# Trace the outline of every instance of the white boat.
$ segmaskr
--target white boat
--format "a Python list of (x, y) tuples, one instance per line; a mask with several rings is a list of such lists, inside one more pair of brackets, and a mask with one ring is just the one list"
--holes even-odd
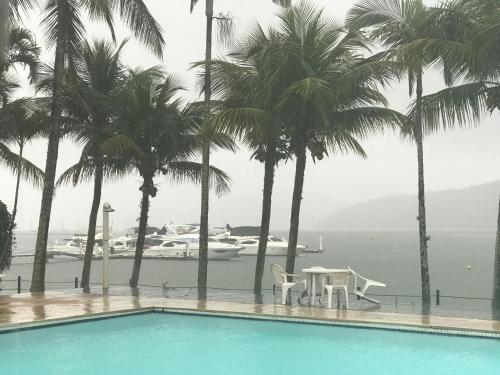
[[(76, 235), (70, 239), (60, 240), (56, 240), (53, 245), (49, 246), (47, 250), (47, 255), (50, 257), (56, 256), (71, 257), (83, 258), (85, 254), (86, 246), (86, 237), (82, 237), (82, 235)], [(93, 256), (96, 257), (102, 256), (102, 249), (97, 242), (94, 247)]]
[[(258, 251), (260, 236), (260, 227), (252, 226), (245, 226), (232, 228), (228, 225), (228, 232), (212, 237), (222, 242), (231, 243), (244, 248), (239, 253), (239, 255), (257, 256)], [(279, 238), (269, 234), (266, 252), (266, 256), (286, 256), (288, 249), (288, 241), (283, 238)], [(307, 245), (301, 244), (297, 244), (296, 253), (297, 256), (301, 254), (307, 247)]]
[[(259, 242), (259, 237), (255, 236), (247, 236), (245, 237), (236, 238), (234, 237), (227, 237), (230, 238), (236, 239), (235, 244), (244, 248), (238, 253), (241, 255), (256, 256), (258, 252)], [(286, 256), (288, 248), (288, 241), (273, 236), (269, 236), (267, 246), (266, 252), (266, 256)], [(296, 255), (299, 255), (305, 250), (307, 246), (298, 244), (296, 250)]]
[[(161, 244), (151, 246), (145, 249), (143, 253), (143, 258), (161, 258), (184, 259), (199, 259), (199, 236), (187, 235), (179, 235), (175, 237), (169, 237), (162, 239), (156, 237), (156, 240), (162, 240)], [(236, 256), (242, 248), (241, 246), (217, 241), (213, 239), (209, 239), (208, 246), (208, 260), (228, 260)], [(150, 239), (155, 240), (155, 238)]]

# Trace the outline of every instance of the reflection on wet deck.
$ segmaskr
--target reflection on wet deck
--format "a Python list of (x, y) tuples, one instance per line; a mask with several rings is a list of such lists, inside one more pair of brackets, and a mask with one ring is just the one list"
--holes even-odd
[(185, 300), (166, 298), (123, 296), (106, 296), (95, 294), (48, 292), (44, 294), (25, 294), (0, 296), (0, 329), (9, 329), (31, 325), (35, 323), (48, 323), (66, 319), (93, 318), (108, 314), (169, 309), (180, 310), (188, 312), (203, 312), (248, 315), (266, 318), (285, 318), (290, 317), (298, 319), (345, 323), (360, 323), (377, 326), (398, 326), (432, 328), (449, 331), (458, 330), (500, 334), (500, 321), (454, 318), (365, 311), (340, 310), (297, 306), (286, 306), (270, 304), (255, 304), (228, 302)]

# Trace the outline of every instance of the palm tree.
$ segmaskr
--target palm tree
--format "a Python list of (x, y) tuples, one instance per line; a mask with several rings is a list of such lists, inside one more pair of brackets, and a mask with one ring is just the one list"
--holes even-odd
[[(441, 7), (431, 9), (430, 23), (444, 26), (441, 33), (415, 42), (409, 49), (420, 49), (427, 59), (434, 62), (440, 60), (445, 67), (446, 82), (450, 87), (423, 97), (419, 106), (415, 103), (411, 114), (413, 118), (420, 111), (426, 127), (433, 130), (443, 127), (466, 126), (477, 123), (486, 114), (500, 109), (500, 29), (497, 18), (500, 8), (500, 0), (456, 0), (444, 3)], [(500, 310), (500, 242), (497, 235), (497, 242), (494, 269), (493, 307)]]
[[(11, 233), (15, 228), (15, 219), (17, 211), (20, 184), (21, 178), (28, 180), (33, 186), (41, 186), (44, 175), (41, 170), (23, 157), (23, 152), (25, 145), (38, 136), (42, 135), (47, 126), (48, 115), (43, 104), (43, 99), (19, 99), (3, 105), (0, 109), (0, 163), (6, 165), (17, 176), (13, 209), (9, 216), (11, 220), (10, 227)], [(0, 256), (0, 264), (5, 264), (10, 253), (5, 250)], [(13, 143), (17, 144), (19, 148), (19, 155), (9, 149), (8, 145)], [(5, 249), (10, 248), (12, 244), (2, 243), (0, 242)], [(5, 238), (10, 241), (10, 235)]]
[(26, 29), (20, 28), (12, 28), (9, 32), (7, 47), (0, 55), (0, 104), (4, 105), (8, 102), (13, 90), (19, 86), (8, 76), (9, 69), (20, 65), (29, 69), (29, 77), (32, 83), (39, 71), (39, 61), (40, 49), (36, 42), (32, 33)]
[(95, 242), (96, 226), (101, 197), (101, 193), (104, 175), (104, 165), (99, 159), (103, 157), (98, 152), (98, 146), (109, 134), (104, 130), (109, 126), (114, 114), (113, 100), (120, 91), (125, 80), (125, 72), (120, 62), (120, 53), (125, 43), (117, 47), (110, 43), (102, 41), (96, 41), (92, 44), (84, 43), (81, 54), (77, 59), (75, 77), (68, 86), (68, 93), (69, 99), (65, 106), (67, 111), (84, 126), (75, 127), (73, 134), (76, 141), (83, 143), (83, 150), (78, 163), (68, 169), (60, 178), (58, 183), (73, 181), (74, 186), (78, 183), (87, 160), (94, 157), (95, 163), (95, 169), (85, 171), (94, 175), (94, 181), (93, 198), (90, 212), (84, 261), (81, 280), (81, 287), (87, 291), (89, 287), (91, 264)]
[(16, 27), (19, 23), (21, 16), (35, 5), (36, 0), (5, 0), (0, 2), (0, 61), (2, 58), (2, 56), (6, 48), (8, 48), (9, 37), (11, 30), (11, 28)]
[[(207, 286), (208, 254), (208, 228), (209, 206), (209, 188), (210, 184), (209, 177), (210, 151), (210, 145), (207, 139), (202, 146), (202, 165), (201, 188), (200, 238), (198, 273), (198, 299), (202, 300), (206, 300)], [(212, 60), (212, 45), (214, 12), (214, 0), (205, 0), (206, 28), (205, 62), (204, 83), (205, 104), (209, 109), (212, 95), (212, 72), (210, 63)], [(218, 18), (220, 22), (222, 32), (229, 29), (223, 25), (231, 24), (232, 21), (223, 16)], [(292, 0), (271, 0), (276, 4), (283, 6), (289, 6)], [(190, 10), (193, 11), (199, 0), (190, 0)]]
[[(150, 197), (155, 197), (158, 190), (153, 180), (159, 173), (176, 182), (189, 181), (199, 183), (202, 165), (191, 160), (200, 149), (199, 125), (201, 116), (191, 107), (181, 110), (179, 100), (175, 98), (179, 93), (180, 88), (173, 77), (165, 75), (155, 67), (148, 70), (130, 72), (130, 77), (117, 101), (117, 112), (112, 136), (103, 142), (99, 148), (101, 153), (114, 159), (116, 165), (122, 163), (121, 169), (130, 172), (135, 171), (142, 177), (142, 184), (139, 189), (142, 194), (138, 233), (134, 263), (130, 284), (131, 288), (136, 288), (138, 284), (149, 211)], [(214, 167), (209, 167), (214, 187), (219, 194), (228, 190), (229, 177), (222, 171)]]
[(330, 153), (343, 152), (353, 152), (362, 156), (366, 156), (359, 141), (371, 133), (382, 130), (385, 125), (402, 125), (407, 119), (398, 112), (377, 105), (387, 105), (385, 98), (378, 89), (398, 74), (397, 65), (375, 59), (364, 59), (361, 53), (367, 45), (361, 34), (354, 32), (346, 32), (343, 28), (328, 21), (322, 16), (322, 11), (302, 1), (299, 5), (285, 10), (279, 15), (280, 23), (275, 33), (279, 41), (266, 50), (272, 69), (267, 80), (268, 86), (280, 89), (279, 99), (275, 104), (275, 109), (280, 115), (285, 127), (285, 133), (290, 142), (290, 150), (296, 158), (295, 176), (290, 223), (289, 243), (286, 266), (287, 273), (293, 273), (295, 261), (301, 203), (307, 156), (309, 151), (313, 161), (321, 160)]
[(218, 97), (219, 108), (217, 113), (211, 120), (218, 128), (239, 139), (253, 152), (251, 157), (264, 164), (264, 178), (259, 245), (256, 263), (254, 286), (254, 294), (260, 297), (262, 293), (262, 283), (270, 223), (272, 198), (275, 169), (279, 162), (289, 157), (283, 124), (275, 107), (279, 99), (278, 87), (268, 87), (267, 81), (272, 71), (268, 65), (266, 54), (261, 51), (263, 47), (273, 43), (258, 24), (254, 30), (248, 33), (241, 39), (245, 42), (240, 43), (230, 54), (231, 61), (223, 60), (212, 60), (213, 88), (214, 95)]
[(74, 68), (75, 57), (79, 55), (78, 51), (82, 44), (82, 40), (85, 30), (81, 12), (86, 11), (90, 19), (99, 21), (104, 20), (114, 35), (113, 28), (113, 13), (116, 9), (120, 16), (138, 39), (153, 51), (157, 55), (161, 57), (164, 45), (164, 41), (161, 28), (150, 13), (142, 0), (97, 0), (93, 1), (73, 0), (47, 0), (45, 3), (43, 23), (50, 48), (55, 45), (55, 58), (53, 66), (54, 73), (53, 77), (51, 114), (52, 124), (49, 134), (44, 181), (36, 244), (31, 287), (31, 292), (42, 292), (45, 288), (45, 270), (47, 241), (52, 203), (54, 192), (55, 179), (61, 130), (61, 117), (63, 110), (63, 82), (65, 67)]
[[(18, 148), (18, 156), (16, 184), (13, 208), (11, 216), (14, 223), (16, 217), (20, 184), (23, 173), (23, 157), (23, 152), (26, 145), (38, 137), (44, 136), (48, 123), (48, 112), (47, 112), (44, 99), (37, 99), (21, 98), (7, 104), (0, 110), (1, 123), (0, 138), (8, 143), (15, 143)], [(29, 168), (37, 175), (36, 180), (40, 183), (43, 178), (43, 171), (33, 166)]]
[(421, 51), (416, 50), (410, 53), (404, 48), (418, 40), (428, 37), (431, 32), (425, 19), (428, 15), (428, 10), (421, 0), (359, 0), (347, 14), (346, 23), (350, 28), (360, 30), (367, 30), (370, 37), (381, 45), (385, 52), (396, 54), (396, 59), (404, 64), (406, 68), (409, 87), (409, 94), (411, 98), (415, 93), (416, 101), (416, 108), (411, 135), (417, 147), (418, 183), (418, 206), (419, 240), (421, 271), (422, 302), (424, 309), (429, 308), (431, 301), (430, 281), (428, 255), (428, 240), (426, 222), (423, 135), (423, 129), (421, 105), (421, 101), (423, 94), (423, 72), (425, 65), (425, 60)]

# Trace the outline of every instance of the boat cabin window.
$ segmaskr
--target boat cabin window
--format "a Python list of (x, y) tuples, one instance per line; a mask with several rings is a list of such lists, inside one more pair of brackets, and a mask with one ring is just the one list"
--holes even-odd
[(174, 247), (174, 243), (172, 242), (167, 242), (162, 245), (164, 247)]
[(256, 244), (257, 242), (258, 241), (250, 240), (246, 240), (248, 241), (243, 241), (242, 244)]
[(174, 244), (183, 245), (187, 244), (185, 243), (187, 242), (181, 241), (176, 240), (178, 241), (173, 241)]
[(146, 241), (147, 243), (147, 245), (152, 246), (157, 246), (162, 245), (162, 244), (164, 241), (160, 239), (150, 239)]

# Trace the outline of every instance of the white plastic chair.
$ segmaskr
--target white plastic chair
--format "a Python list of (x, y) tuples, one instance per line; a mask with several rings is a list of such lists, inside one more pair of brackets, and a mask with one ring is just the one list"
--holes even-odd
[[(354, 271), (348, 266), (349, 271), (351, 272), (354, 277), (354, 293), (358, 296), (371, 302), (378, 304), (380, 304), (380, 301), (374, 299), (366, 296), (366, 292), (369, 287), (374, 286), (382, 287), (386, 287), (385, 283), (380, 282), (369, 279), (360, 275)], [(358, 284), (364, 284), (362, 287)], [(358, 290), (358, 286), (360, 286), (360, 290)]]
[(305, 279), (295, 282), (289, 282), (287, 277), (296, 278), (300, 278), (300, 275), (291, 274), (287, 274), (284, 269), (280, 266), (276, 264), (271, 264), (271, 270), (275, 279), (275, 287), (282, 289), (282, 304), (285, 305), (287, 296), (289, 290), (298, 284), (303, 284), (305, 291), (307, 288), (307, 282)]
[(333, 290), (339, 289), (344, 291), (345, 303), (345, 308), (347, 309), (349, 308), (348, 283), (349, 277), (351, 276), (351, 272), (345, 271), (340, 271), (338, 272), (334, 272), (324, 275), (322, 282), (322, 291), (326, 290), (328, 294), (328, 308), (332, 309)]

